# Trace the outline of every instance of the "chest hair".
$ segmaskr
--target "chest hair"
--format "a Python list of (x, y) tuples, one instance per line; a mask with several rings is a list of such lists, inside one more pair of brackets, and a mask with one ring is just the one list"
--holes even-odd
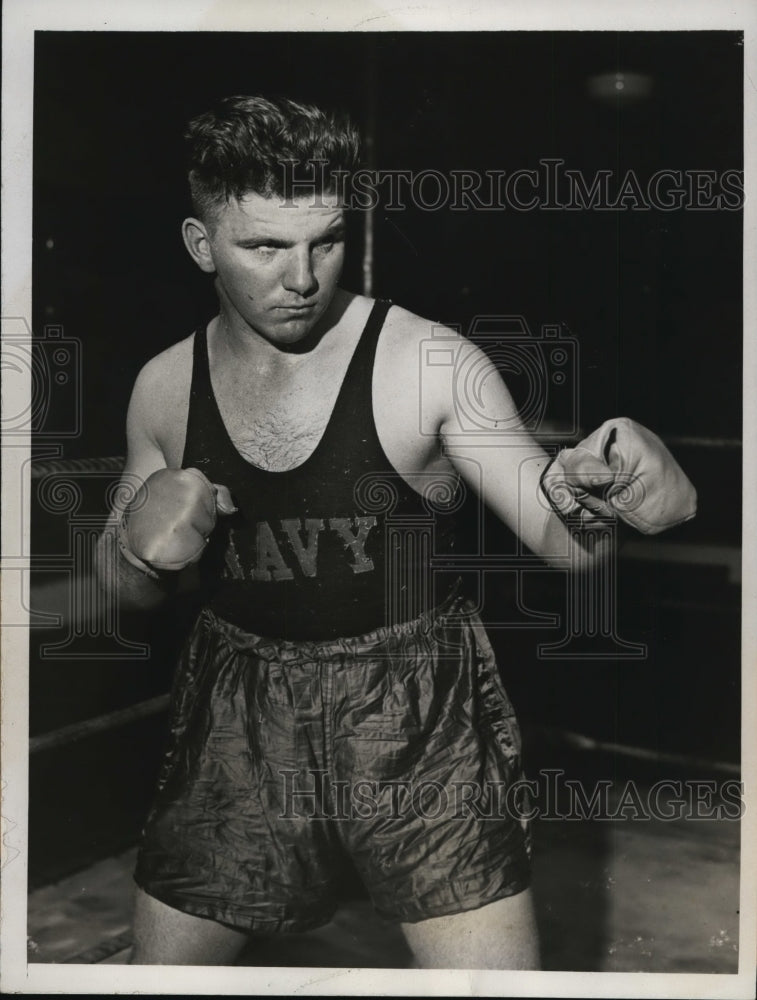
[(322, 436), (331, 417), (339, 388), (330, 378), (316, 383), (301, 383), (288, 391), (264, 389), (260, 382), (250, 391), (231, 390), (220, 406), (229, 437), (236, 448), (246, 460), (267, 471), (285, 471), (303, 463), (315, 449)]

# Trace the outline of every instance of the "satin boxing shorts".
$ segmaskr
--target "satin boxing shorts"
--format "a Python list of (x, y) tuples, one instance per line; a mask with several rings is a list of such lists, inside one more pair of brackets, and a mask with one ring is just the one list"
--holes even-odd
[(303, 931), (328, 922), (336, 909), (345, 858), (359, 875), (380, 915), (404, 923), (473, 909), (524, 890), (530, 882), (530, 850), (519, 729), (479, 616), (464, 597), (453, 595), (440, 607), (409, 623), (382, 628), (360, 637), (314, 642), (277, 641), (250, 634), (203, 610), (180, 659), (173, 692), (169, 743), (139, 850), (135, 881), (145, 892), (176, 909), (252, 932)]

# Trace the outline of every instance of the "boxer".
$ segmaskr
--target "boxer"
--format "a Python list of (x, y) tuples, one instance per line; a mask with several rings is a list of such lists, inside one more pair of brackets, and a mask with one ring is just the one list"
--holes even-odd
[[(337, 905), (337, 871), (349, 859), (381, 915), (400, 924), (418, 967), (537, 968), (538, 944), (531, 897), (529, 829), (522, 815), (492, 810), (492, 788), (514, 786), (522, 774), (517, 722), (475, 607), (454, 581), (425, 589), (430, 556), (454, 552), (456, 512), (461, 491), (472, 488), (532, 551), (549, 561), (590, 571), (611, 543), (583, 547), (574, 523), (615, 517), (641, 531), (656, 532), (694, 516), (696, 493), (660, 439), (631, 420), (617, 419), (551, 460), (522, 425), (507, 387), (488, 358), (461, 338), (484, 372), (478, 410), (508, 430), (471, 438), (459, 422), (450, 367), (418, 364), (435, 324), (386, 301), (353, 294), (339, 287), (344, 255), (344, 202), (339, 182), (357, 164), (358, 136), (349, 122), (293, 101), (234, 96), (192, 121), (187, 134), (193, 214), (182, 224), (186, 249), (201, 271), (213, 277), (220, 305), (217, 317), (149, 362), (137, 378), (127, 416), (127, 475), (144, 484), (108, 530), (117, 534), (120, 599), (142, 608), (157, 607), (184, 569), (197, 567), (205, 601), (176, 669), (168, 748), (143, 834), (136, 870), (135, 963), (220, 964), (231, 962), (251, 934), (307, 930), (329, 921)], [(398, 564), (391, 525), (426, 522), (434, 518), (434, 550), (411, 544)], [(429, 787), (477, 789), (476, 808), (436, 810), (420, 793)]]

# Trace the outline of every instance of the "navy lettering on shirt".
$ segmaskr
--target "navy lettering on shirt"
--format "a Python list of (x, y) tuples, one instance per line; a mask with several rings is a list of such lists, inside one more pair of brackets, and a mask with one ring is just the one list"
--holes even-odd
[(304, 575), (310, 577), (316, 576), (317, 568), (318, 536), (324, 525), (322, 519), (305, 519), (304, 527), (308, 540), (304, 546), (300, 537), (300, 519), (281, 520), (281, 525), (286, 533)]
[(341, 543), (346, 565), (356, 574), (374, 571), (374, 562), (364, 549), (370, 533), (377, 523), (375, 516), (353, 516), (355, 517), (284, 519), (277, 522), (258, 521), (254, 531), (254, 551), (246, 553), (238, 546), (234, 529), (230, 529), (225, 556), (224, 578), (267, 582), (293, 580), (295, 567), (305, 577), (317, 577), (319, 573), (319, 541), (325, 532)]
[(257, 522), (256, 537), (256, 548), (257, 558), (252, 575), (252, 579), (263, 581), (293, 579), (293, 573), (285, 563), (271, 528), (267, 521)]
[(346, 548), (352, 553), (354, 560), (352, 567), (354, 573), (360, 573), (370, 571), (374, 569), (373, 561), (367, 556), (364, 550), (365, 543), (369, 532), (376, 524), (376, 516), (356, 517), (354, 519), (358, 532), (353, 533), (349, 518), (335, 518), (329, 519), (329, 527), (339, 534)]

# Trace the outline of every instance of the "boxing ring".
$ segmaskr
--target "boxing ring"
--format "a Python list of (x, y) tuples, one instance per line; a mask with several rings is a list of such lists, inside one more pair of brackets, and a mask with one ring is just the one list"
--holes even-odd
[[(610, 971), (734, 971), (738, 957), (738, 824), (721, 818), (696, 822), (655, 817), (641, 825), (630, 816), (609, 824), (588, 817), (578, 821), (555, 816), (552, 821), (536, 820), (535, 890), (546, 967)], [(47, 516), (61, 544), (49, 544), (39, 530), (31, 541), (32, 676), (54, 664), (74, 676), (84, 663), (106, 672), (109, 664), (143, 673), (152, 655), (149, 636), (125, 631), (118, 615), (91, 597), (89, 581), (95, 542), (104, 524), (123, 463), (120, 456), (88, 460), (44, 460), (33, 463), (29, 480), (37, 524)], [(107, 838), (91, 846), (92, 858), (61, 859), (58, 870), (32, 876), (29, 903), (29, 960), (34, 962), (117, 963), (129, 960), (131, 875), (135, 848)], [(607, 803), (619, 805), (630, 783), (645, 796), (664, 778), (685, 783), (688, 775), (720, 787), (740, 776), (737, 762), (614, 741), (528, 717), (523, 723), (527, 771), (549, 774), (557, 761), (564, 773), (596, 789), (609, 779)], [(523, 637), (539, 629), (559, 638), (540, 644), (534, 658), (601, 659), (636, 661), (646, 653), (643, 644), (621, 638), (614, 616), (585, 618), (588, 604), (567, 587), (562, 610), (539, 611), (527, 598), (522, 575), (537, 568), (527, 553), (516, 552), (503, 556), (466, 553), (437, 562), (439, 572), (480, 572), (480, 579), (512, 577), (510, 612), (494, 625), (493, 636), (505, 637), (515, 629)], [(32, 816), (52, 772), (49, 762), (122, 754), (150, 733), (148, 759), (133, 760), (132, 772), (155, 769), (169, 704), (170, 664), (163, 664), (164, 690), (128, 701), (128, 684), (121, 690), (118, 707), (47, 728), (33, 723), (31, 736)], [(376, 917), (357, 884), (346, 885), (344, 905), (331, 925), (306, 935), (252, 941), (238, 963), (253, 965), (356, 965), (404, 967), (410, 960), (400, 932)], [(737, 552), (672, 543), (650, 557), (689, 567), (711, 562), (715, 551), (726, 579), (738, 581)], [(396, 580), (402, 579), (401, 559), (421, 543), (433, 547), (433, 516), (425, 523), (389, 522)], [(691, 907), (692, 885), (681, 859), (699, 870), (712, 907), (706, 918)], [(148, 784), (132, 797), (124, 786), (110, 791), (131, 800), (134, 810), (127, 840), (136, 841)], [(651, 546), (643, 541), (624, 548), (621, 559), (626, 567), (648, 566)], [(576, 905), (584, 916), (578, 936), (570, 917)], [(675, 786), (659, 799), (664, 811), (675, 801)], [(665, 918), (652, 907), (655, 896), (666, 898)], [(130, 768), (120, 762), (119, 780), (128, 784)], [(708, 443), (706, 447), (734, 450), (735, 442)], [(376, 484), (364, 483), (363, 488), (377, 498)]]

